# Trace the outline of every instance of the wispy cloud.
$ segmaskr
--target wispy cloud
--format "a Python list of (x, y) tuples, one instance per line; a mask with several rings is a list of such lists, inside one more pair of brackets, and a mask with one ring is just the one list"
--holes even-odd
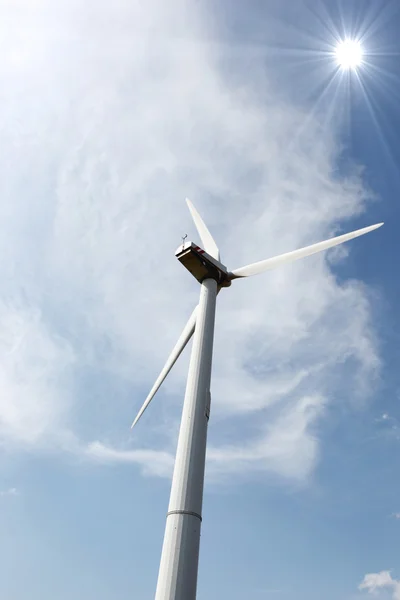
[(378, 573), (373, 573), (365, 575), (364, 579), (359, 586), (360, 591), (366, 591), (373, 594), (381, 590), (387, 590), (392, 592), (394, 600), (400, 600), (400, 581), (392, 578), (390, 571), (382, 571)]
[(266, 588), (264, 589), (258, 589), (254, 591), (257, 595), (268, 597), (268, 596), (272, 596), (281, 595), (284, 591), (283, 589), (273, 588)]
[(13, 496), (17, 496), (21, 493), (14, 487), (12, 487), (5, 490), (0, 490), (0, 497)]
[(9, 444), (34, 444), (41, 443), (47, 435), (58, 428), (63, 426), (62, 421), (71, 407), (71, 397), (65, 387), (69, 382), (70, 370), (74, 363), (74, 352), (69, 343), (51, 330), (47, 318), (38, 307), (28, 306), (18, 302), (5, 302), (0, 300), (0, 326), (1, 330), (0, 345), (0, 386), (1, 390), (0, 403), (0, 437)]
[(134, 463), (141, 467), (145, 474), (155, 475), (165, 477), (171, 476), (174, 462), (174, 456), (163, 451), (143, 450), (118, 450), (107, 446), (99, 442), (94, 442), (89, 444), (86, 451), (88, 456), (92, 459), (104, 464), (123, 463)]
[(311, 433), (312, 426), (318, 416), (322, 414), (324, 403), (322, 397), (308, 397), (288, 405), (278, 418), (274, 420), (272, 425), (261, 427), (257, 436), (251, 437), (249, 441), (238, 444), (211, 446), (208, 452), (209, 470), (210, 474), (216, 474), (258, 471), (268, 470), (295, 480), (304, 480), (317, 459), (317, 441)]
[[(174, 260), (173, 253), (182, 233), (194, 234), (183, 200), (186, 195), (195, 201), (221, 246), (223, 261), (232, 268), (316, 241), (347, 228), (365, 211), (369, 197), (359, 169), (340, 177), (336, 168), (340, 153), (333, 127), (284, 99), (266, 70), (262, 54), (254, 57), (252, 70), (226, 42), (218, 44), (218, 24), (213, 25), (213, 41), (200, 3), (189, 8), (183, 0), (118, 3), (118, 10), (104, 2), (60, 2), (55, 12), (49, 3), (40, 4), (33, 17), (29, 2), (19, 2), (17, 35), (11, 40), (4, 19), (0, 38), (16, 53), (2, 52), (3, 101), (0, 173), (4, 186), (0, 217), (0, 321), (6, 332), (0, 341), (0, 441), (13, 447), (65, 445), (68, 438), (100, 461), (130, 461), (163, 476), (171, 468), (171, 452), (156, 440), (152, 451), (120, 447), (119, 442), (197, 300), (198, 288)], [(371, 299), (368, 289), (358, 281), (338, 282), (325, 255), (246, 281), (239, 281), (219, 298), (213, 379), (212, 418), (218, 419), (218, 437), (210, 436), (209, 466), (215, 473), (274, 472), (291, 479), (305, 479), (312, 471), (320, 455), (318, 428), (330, 398), (342, 403), (365, 397), (372, 389), (380, 367), (371, 315)], [(187, 365), (179, 363), (164, 389), (172, 419), (178, 419)], [(35, 37), (24, 36), (28, 24)]]
[(377, 435), (385, 437), (396, 441), (400, 439), (400, 426), (397, 418), (390, 414), (386, 412), (374, 420), (379, 426), (377, 433)]

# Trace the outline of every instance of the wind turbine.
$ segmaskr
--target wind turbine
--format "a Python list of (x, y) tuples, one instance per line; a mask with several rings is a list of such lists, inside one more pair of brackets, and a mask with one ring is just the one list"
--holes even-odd
[(204, 478), (207, 430), (211, 403), (210, 386), (216, 300), (219, 290), (230, 285), (234, 279), (255, 275), (330, 248), (379, 228), (383, 222), (284, 254), (229, 271), (220, 261), (219, 250), (211, 234), (193, 204), (186, 200), (204, 249), (191, 242), (183, 240), (175, 255), (179, 260), (201, 284), (199, 303), (190, 317), (158, 378), (133, 422), (132, 427), (137, 423), (190, 339), (194, 335), (185, 395), (168, 511), (155, 600), (195, 600), (196, 594)]

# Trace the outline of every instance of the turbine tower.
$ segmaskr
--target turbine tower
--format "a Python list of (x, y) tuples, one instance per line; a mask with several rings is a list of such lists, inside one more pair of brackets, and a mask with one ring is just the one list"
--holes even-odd
[(173, 476), (155, 600), (195, 600), (196, 595), (204, 478), (207, 431), (211, 400), (210, 389), (216, 298), (221, 288), (230, 286), (233, 280), (258, 274), (282, 265), (327, 249), (367, 233), (379, 227), (384, 223), (374, 225), (281, 255), (261, 261), (230, 271), (220, 262), (219, 250), (207, 227), (191, 202), (186, 200), (204, 249), (189, 241), (184, 241), (175, 254), (178, 259), (201, 284), (199, 303), (190, 317), (166, 363), (133, 423), (132, 428), (140, 418), (190, 339), (194, 335)]

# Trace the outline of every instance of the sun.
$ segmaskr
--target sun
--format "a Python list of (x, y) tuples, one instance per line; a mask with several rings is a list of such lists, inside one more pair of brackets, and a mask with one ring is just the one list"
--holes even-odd
[(347, 39), (340, 42), (335, 50), (335, 54), (337, 62), (342, 69), (355, 69), (362, 63), (363, 51), (360, 42), (357, 40)]

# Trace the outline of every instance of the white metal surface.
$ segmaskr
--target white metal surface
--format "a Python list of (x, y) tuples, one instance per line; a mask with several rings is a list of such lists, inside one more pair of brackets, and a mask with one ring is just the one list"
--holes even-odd
[(196, 594), (202, 506), (207, 432), (212, 355), (217, 285), (216, 280), (208, 279), (202, 283), (185, 396), (169, 505), (155, 600), (195, 600)]
[(162, 370), (146, 399), (138, 413), (131, 426), (132, 429), (143, 414), (147, 407), (167, 376), (173, 366), (192, 336), (195, 329), (196, 317), (198, 307), (196, 307), (191, 315), (178, 340), (167, 360), (165, 365)]
[(282, 265), (311, 255), (335, 246), (372, 231), (382, 226), (383, 222), (368, 227), (321, 242), (290, 252), (271, 258), (254, 263), (248, 265), (232, 271), (231, 274), (232, 279), (255, 275)]
[(203, 245), (206, 252), (219, 261), (220, 255), (218, 247), (210, 232), (199, 214), (190, 200), (187, 197), (186, 200), (187, 204)]

